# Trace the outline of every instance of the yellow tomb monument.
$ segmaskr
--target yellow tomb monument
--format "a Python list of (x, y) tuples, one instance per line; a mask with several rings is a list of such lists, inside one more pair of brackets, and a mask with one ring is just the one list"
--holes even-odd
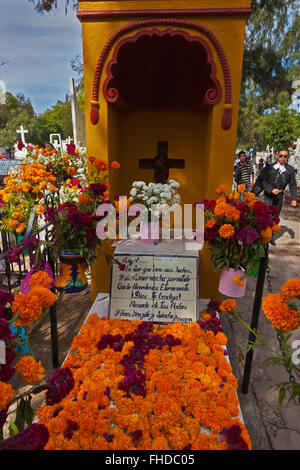
[[(179, 159), (178, 164), (170, 164), (169, 177), (179, 182), (181, 200), (183, 204), (215, 198), (215, 188), (222, 183), (231, 188), (236, 145), (236, 139), (245, 28), (247, 18), (251, 13), (250, 0), (123, 0), (98, 1), (80, 0), (78, 16), (82, 26), (87, 155), (102, 159), (110, 163), (116, 160), (122, 165), (118, 171), (111, 171), (108, 178), (111, 198), (117, 194), (128, 195), (133, 181), (154, 181), (153, 172), (144, 161), (156, 157), (159, 142), (167, 142), (169, 159)], [(199, 298), (217, 297), (217, 278), (210, 263), (209, 253), (205, 249), (200, 252), (199, 267)], [(92, 301), (99, 292), (110, 292), (110, 268), (101, 252), (92, 269)]]

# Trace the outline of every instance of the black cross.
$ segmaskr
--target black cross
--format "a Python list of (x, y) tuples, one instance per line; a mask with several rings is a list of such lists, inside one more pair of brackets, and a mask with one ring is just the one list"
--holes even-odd
[(177, 169), (181, 169), (185, 168), (185, 159), (168, 159), (168, 142), (160, 141), (158, 144), (158, 148), (156, 157), (152, 159), (139, 159), (139, 169), (154, 169), (154, 182), (163, 184), (167, 183), (169, 176), (169, 169), (172, 168)]

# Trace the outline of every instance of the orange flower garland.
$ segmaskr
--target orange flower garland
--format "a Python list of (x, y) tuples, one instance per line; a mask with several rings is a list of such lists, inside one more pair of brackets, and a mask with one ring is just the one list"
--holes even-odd
[[(143, 322), (136, 321), (101, 319), (95, 314), (91, 314), (82, 328), (80, 334), (74, 337), (69, 355), (64, 365), (72, 370), (75, 386), (68, 396), (57, 405), (53, 406), (43, 405), (38, 411), (39, 422), (47, 426), (50, 437), (45, 449), (80, 450), (116, 450), (228, 449), (229, 443), (219, 440), (219, 432), (233, 424), (238, 424), (244, 444), (251, 448), (250, 440), (244, 425), (238, 418), (237, 380), (232, 374), (232, 369), (224, 354), (223, 347), (227, 340), (225, 334), (202, 330), (197, 322), (186, 325), (176, 323), (163, 326), (152, 325), (152, 334), (164, 341), (171, 336), (177, 339), (170, 350), (167, 342), (162, 348), (152, 347), (145, 356), (142, 368), (137, 364), (136, 373), (142, 373), (145, 379), (145, 396), (131, 392), (126, 394), (120, 386), (124, 382), (125, 364), (133, 345), (131, 338)], [(110, 337), (121, 340), (114, 349), (110, 347), (96, 348), (100, 339)]]
[(42, 380), (45, 374), (45, 370), (42, 365), (40, 361), (36, 362), (32, 356), (24, 356), (17, 362), (16, 367), (17, 372), (21, 377), (23, 381), (29, 384), (33, 384)]

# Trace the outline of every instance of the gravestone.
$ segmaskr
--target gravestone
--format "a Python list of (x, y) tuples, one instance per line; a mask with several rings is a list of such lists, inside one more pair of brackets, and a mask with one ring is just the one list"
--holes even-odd
[(120, 270), (118, 263), (113, 263), (112, 267), (110, 301), (110, 318), (149, 321), (161, 323), (172, 323), (177, 321), (183, 323), (189, 323), (197, 320), (198, 278), (198, 251), (184, 250), (184, 240), (167, 240), (155, 245), (148, 245), (138, 241), (124, 241), (117, 247), (114, 257), (126, 269)]
[(18, 168), (22, 163), (22, 161), (20, 160), (15, 160), (9, 159), (11, 160), (6, 159), (2, 159), (1, 161), (0, 159), (0, 184), (3, 185), (4, 183), (3, 181), (6, 176), (7, 176), (9, 171), (14, 168)]

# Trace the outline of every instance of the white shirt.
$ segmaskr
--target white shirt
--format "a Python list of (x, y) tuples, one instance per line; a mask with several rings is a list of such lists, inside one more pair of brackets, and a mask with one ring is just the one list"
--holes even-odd
[(278, 164), (277, 162), (274, 166), (274, 169), (278, 169), (280, 174), (284, 173), (286, 170), (285, 165), (283, 165), (278, 162)]

